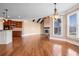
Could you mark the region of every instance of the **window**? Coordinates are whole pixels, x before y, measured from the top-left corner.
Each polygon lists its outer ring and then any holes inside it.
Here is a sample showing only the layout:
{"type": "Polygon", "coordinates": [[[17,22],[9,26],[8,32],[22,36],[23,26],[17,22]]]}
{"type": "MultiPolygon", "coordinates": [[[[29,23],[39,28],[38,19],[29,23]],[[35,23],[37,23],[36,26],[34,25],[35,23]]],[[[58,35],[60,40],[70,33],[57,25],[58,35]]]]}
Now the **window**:
{"type": "Polygon", "coordinates": [[[61,16],[61,18],[54,20],[53,21],[53,36],[57,36],[58,37],[63,36],[63,16],[61,16]]]}
{"type": "Polygon", "coordinates": [[[61,19],[57,19],[56,21],[55,19],[54,26],[54,34],[59,35],[61,35],[61,19]]]}
{"type": "Polygon", "coordinates": [[[76,17],[77,15],[75,13],[73,16],[72,14],[69,18],[69,35],[74,36],[76,36],[76,19],[77,21],[76,17]]]}
{"type": "Polygon", "coordinates": [[[72,13],[68,15],[67,24],[67,29],[68,27],[67,32],[69,34],[67,34],[69,38],[76,38],[77,36],[77,26],[78,28],[77,21],[77,14],[79,13],[75,12],[73,13],[72,13]]]}

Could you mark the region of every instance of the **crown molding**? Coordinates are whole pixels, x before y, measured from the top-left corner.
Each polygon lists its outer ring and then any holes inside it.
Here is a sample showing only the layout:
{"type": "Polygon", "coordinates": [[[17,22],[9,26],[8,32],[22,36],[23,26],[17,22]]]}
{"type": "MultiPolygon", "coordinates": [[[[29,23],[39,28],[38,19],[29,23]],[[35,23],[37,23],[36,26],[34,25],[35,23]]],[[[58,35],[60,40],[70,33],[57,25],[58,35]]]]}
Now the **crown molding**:
{"type": "Polygon", "coordinates": [[[77,4],[74,6],[73,6],[67,10],[61,13],[64,15],[71,13],[75,11],[79,10],[79,3],[77,4]]]}

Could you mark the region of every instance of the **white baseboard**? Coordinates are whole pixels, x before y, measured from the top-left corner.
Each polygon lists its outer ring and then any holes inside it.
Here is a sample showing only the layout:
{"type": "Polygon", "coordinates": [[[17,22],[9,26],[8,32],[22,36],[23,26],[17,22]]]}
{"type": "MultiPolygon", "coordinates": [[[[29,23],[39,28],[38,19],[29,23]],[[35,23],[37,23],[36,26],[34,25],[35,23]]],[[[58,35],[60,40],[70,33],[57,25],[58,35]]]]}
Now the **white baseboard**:
{"type": "Polygon", "coordinates": [[[10,42],[0,42],[0,44],[8,44],[12,42],[10,42]]]}
{"type": "Polygon", "coordinates": [[[25,36],[37,35],[40,35],[40,33],[33,33],[29,34],[25,34],[21,35],[24,37],[25,36]]]}
{"type": "Polygon", "coordinates": [[[50,38],[50,39],[55,40],[59,40],[68,42],[75,45],[79,46],[79,43],[74,41],[63,38],[51,37],[50,38]]]}
{"type": "Polygon", "coordinates": [[[13,40],[10,40],[5,43],[7,44],[12,43],[13,40]]]}

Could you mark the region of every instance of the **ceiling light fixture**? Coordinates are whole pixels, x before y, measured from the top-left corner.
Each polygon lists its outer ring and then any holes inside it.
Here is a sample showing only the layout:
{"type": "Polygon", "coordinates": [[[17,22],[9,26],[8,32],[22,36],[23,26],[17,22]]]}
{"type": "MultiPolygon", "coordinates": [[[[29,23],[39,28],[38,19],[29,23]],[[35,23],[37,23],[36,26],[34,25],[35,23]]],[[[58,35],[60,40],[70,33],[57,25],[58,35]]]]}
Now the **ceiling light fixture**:
{"type": "Polygon", "coordinates": [[[4,9],[6,14],[6,18],[7,20],[7,15],[8,9],[4,9]]]}
{"type": "Polygon", "coordinates": [[[54,13],[52,17],[55,21],[57,19],[60,18],[59,13],[58,15],[58,11],[56,7],[56,3],[54,3],[54,7],[55,7],[54,9],[54,13]]]}

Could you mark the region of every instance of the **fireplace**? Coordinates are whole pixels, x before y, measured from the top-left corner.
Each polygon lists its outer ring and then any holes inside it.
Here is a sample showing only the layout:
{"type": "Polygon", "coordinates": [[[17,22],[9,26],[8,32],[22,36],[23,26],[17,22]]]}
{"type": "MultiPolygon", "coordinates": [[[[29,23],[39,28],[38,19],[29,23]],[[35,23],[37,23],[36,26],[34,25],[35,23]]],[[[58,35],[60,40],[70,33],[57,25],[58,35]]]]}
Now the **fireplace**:
{"type": "Polygon", "coordinates": [[[49,27],[44,27],[44,33],[45,35],[49,35],[49,27]]]}
{"type": "Polygon", "coordinates": [[[49,33],[49,30],[45,30],[45,33],[49,33]]]}

